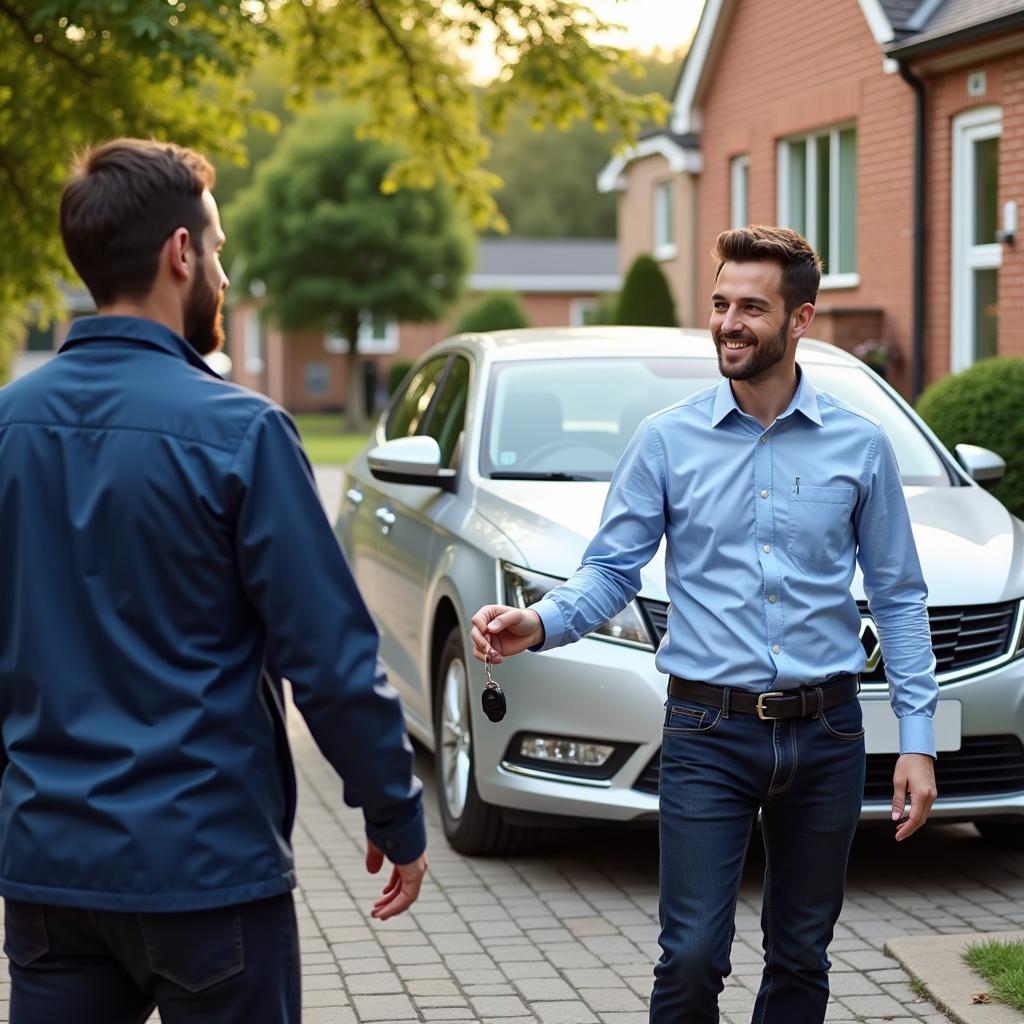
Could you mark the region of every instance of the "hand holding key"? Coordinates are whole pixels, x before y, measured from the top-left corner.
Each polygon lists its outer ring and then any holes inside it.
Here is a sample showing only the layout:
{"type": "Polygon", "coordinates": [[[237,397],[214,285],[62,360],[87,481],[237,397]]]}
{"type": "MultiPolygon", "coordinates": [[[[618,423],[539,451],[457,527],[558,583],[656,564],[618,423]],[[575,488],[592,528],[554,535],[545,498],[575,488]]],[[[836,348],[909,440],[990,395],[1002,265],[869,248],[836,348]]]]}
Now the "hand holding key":
{"type": "Polygon", "coordinates": [[[493,679],[491,673],[490,660],[485,658],[486,684],[482,696],[482,707],[485,714],[491,722],[499,722],[505,717],[507,710],[506,698],[501,688],[493,679]]]}
{"type": "Polygon", "coordinates": [[[471,636],[473,643],[474,657],[479,661],[496,665],[501,663],[504,657],[520,653],[542,642],[545,636],[540,618],[535,611],[500,605],[483,606],[473,617],[471,636]]]}

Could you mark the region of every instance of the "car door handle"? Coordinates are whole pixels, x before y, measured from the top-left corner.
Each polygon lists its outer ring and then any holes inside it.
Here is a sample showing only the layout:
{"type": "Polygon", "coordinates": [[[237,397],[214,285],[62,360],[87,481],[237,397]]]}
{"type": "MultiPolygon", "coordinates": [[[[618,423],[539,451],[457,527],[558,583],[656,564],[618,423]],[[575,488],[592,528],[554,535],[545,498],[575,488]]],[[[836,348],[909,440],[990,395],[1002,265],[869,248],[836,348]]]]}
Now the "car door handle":
{"type": "Polygon", "coordinates": [[[352,510],[354,510],[360,506],[364,499],[363,493],[355,488],[349,488],[346,493],[346,497],[350,504],[352,510]]]}
{"type": "Polygon", "coordinates": [[[386,507],[376,508],[375,515],[379,522],[382,534],[387,535],[390,531],[391,527],[395,524],[397,518],[393,512],[386,507]]]}

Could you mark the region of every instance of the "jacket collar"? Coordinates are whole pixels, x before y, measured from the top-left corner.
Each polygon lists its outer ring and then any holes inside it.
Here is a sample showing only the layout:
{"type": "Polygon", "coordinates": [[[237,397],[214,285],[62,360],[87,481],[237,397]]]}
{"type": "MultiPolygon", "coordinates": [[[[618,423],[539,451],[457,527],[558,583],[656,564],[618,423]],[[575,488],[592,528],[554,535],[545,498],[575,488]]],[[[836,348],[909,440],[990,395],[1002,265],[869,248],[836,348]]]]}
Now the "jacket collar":
{"type": "MultiPolygon", "coordinates": [[[[782,420],[795,412],[799,412],[810,421],[821,427],[822,423],[817,400],[817,391],[807,378],[801,367],[797,363],[798,382],[796,390],[788,407],[777,419],[782,420]]],[[[718,387],[711,419],[712,426],[716,427],[732,412],[743,415],[733,393],[729,379],[723,379],[718,387]]]]}
{"type": "Polygon", "coordinates": [[[74,321],[65,341],[58,351],[62,353],[74,347],[94,341],[130,341],[139,343],[185,360],[194,366],[219,379],[218,375],[185,339],[163,324],[145,318],[125,316],[98,315],[78,318],[74,321]]]}

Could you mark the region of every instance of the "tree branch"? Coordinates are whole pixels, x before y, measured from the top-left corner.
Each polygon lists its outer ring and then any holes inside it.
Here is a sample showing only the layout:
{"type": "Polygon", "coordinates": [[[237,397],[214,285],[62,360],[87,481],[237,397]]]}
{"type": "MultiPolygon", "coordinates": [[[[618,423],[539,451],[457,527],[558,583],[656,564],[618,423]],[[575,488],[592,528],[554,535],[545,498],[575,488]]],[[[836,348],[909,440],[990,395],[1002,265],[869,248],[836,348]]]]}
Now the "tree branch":
{"type": "Polygon", "coordinates": [[[41,41],[37,41],[36,35],[23,15],[18,11],[6,0],[0,0],[0,14],[5,15],[21,32],[30,44],[40,46],[52,56],[67,64],[79,74],[94,81],[102,78],[101,74],[84,66],[77,61],[68,53],[56,47],[43,36],[41,41]]]}

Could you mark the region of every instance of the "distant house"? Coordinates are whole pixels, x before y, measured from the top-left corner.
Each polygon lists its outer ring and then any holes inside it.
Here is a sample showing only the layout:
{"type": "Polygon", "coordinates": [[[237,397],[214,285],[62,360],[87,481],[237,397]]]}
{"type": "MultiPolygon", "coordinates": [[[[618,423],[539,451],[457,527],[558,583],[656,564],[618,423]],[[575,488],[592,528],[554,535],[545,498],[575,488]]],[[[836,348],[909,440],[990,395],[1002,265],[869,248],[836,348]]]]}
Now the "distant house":
{"type": "MultiPolygon", "coordinates": [[[[442,322],[421,324],[364,318],[359,345],[367,394],[379,404],[386,386],[388,367],[397,360],[414,359],[450,333],[462,309],[486,291],[516,291],[532,326],[564,326],[584,323],[603,293],[616,290],[620,283],[617,246],[615,240],[590,239],[584,240],[487,238],[478,243],[476,271],[469,278],[467,299],[442,322]]],[[[228,351],[233,364],[232,379],[265,393],[294,412],[330,411],[342,407],[346,390],[346,341],[317,331],[283,332],[263,322],[258,298],[234,303],[228,317],[228,351]]]]}
{"type": "Polygon", "coordinates": [[[1024,3],[1019,0],[752,0],[708,0],[677,85],[669,129],[644,138],[631,152],[610,160],[597,179],[602,191],[618,190],[621,267],[644,251],[662,260],[684,324],[705,323],[715,270],[709,253],[720,230],[749,223],[781,223],[805,232],[826,262],[813,334],[848,348],[868,339],[887,341],[899,358],[890,375],[906,393],[995,353],[1024,355],[1024,256],[1016,205],[1024,199],[1024,3]]]}

